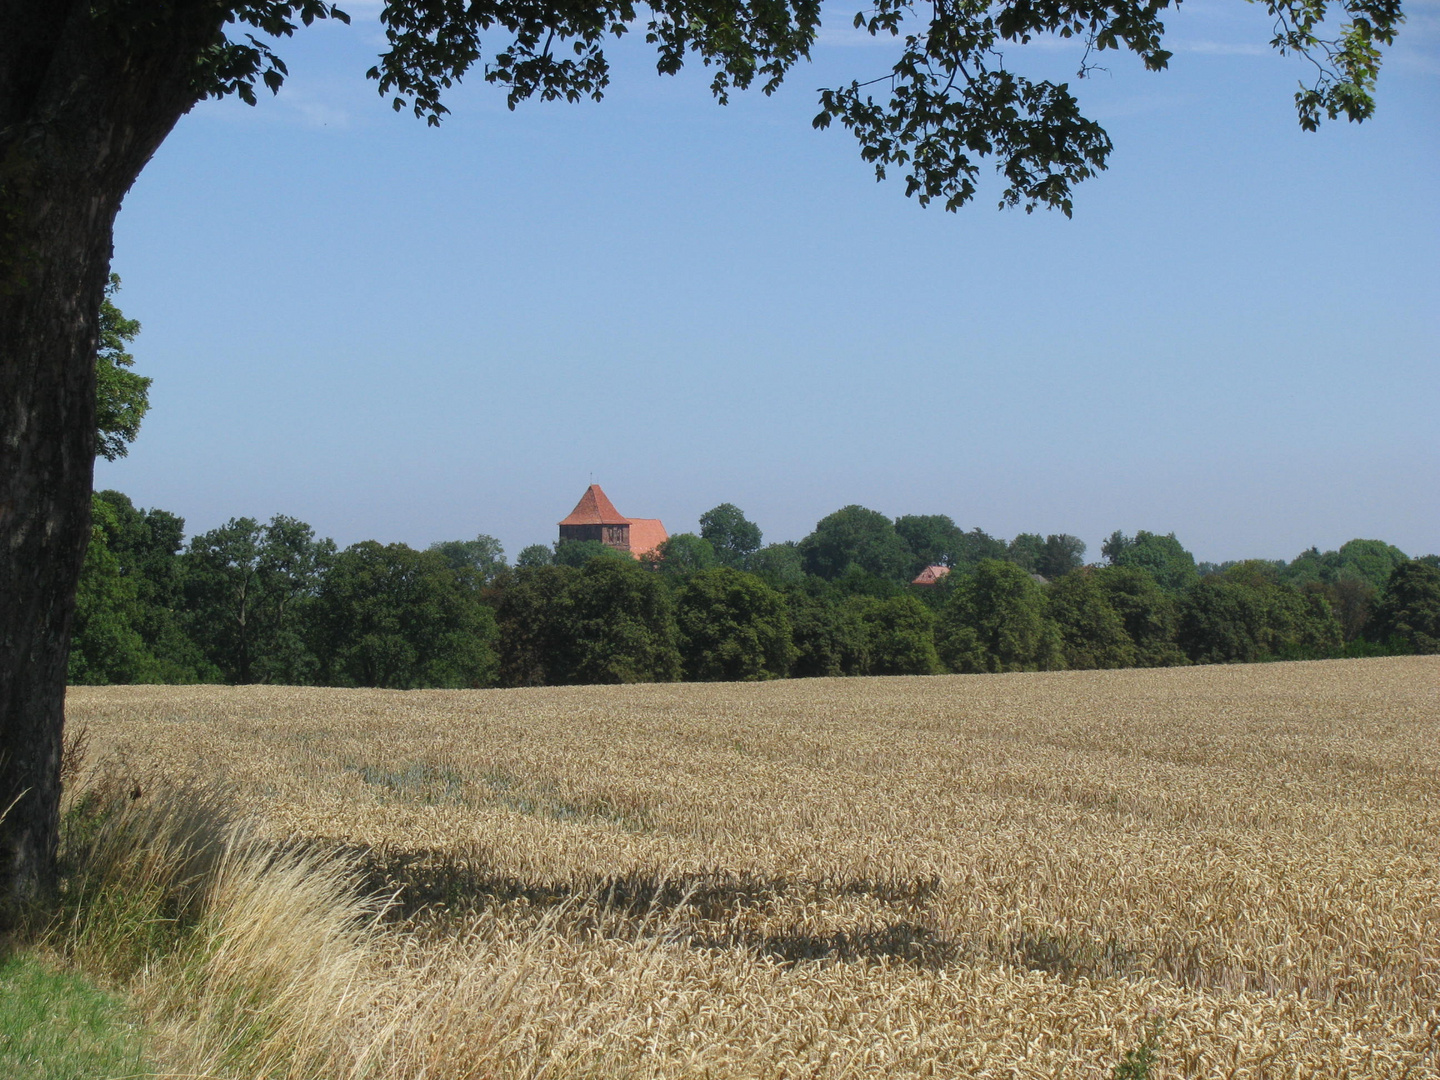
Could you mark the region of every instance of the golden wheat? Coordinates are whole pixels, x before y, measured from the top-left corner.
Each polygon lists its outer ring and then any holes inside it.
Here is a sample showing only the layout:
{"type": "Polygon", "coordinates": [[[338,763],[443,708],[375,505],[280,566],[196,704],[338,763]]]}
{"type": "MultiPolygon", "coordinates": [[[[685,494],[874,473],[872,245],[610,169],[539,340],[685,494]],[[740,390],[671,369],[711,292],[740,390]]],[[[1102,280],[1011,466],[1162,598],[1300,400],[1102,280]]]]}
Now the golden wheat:
{"type": "Polygon", "coordinates": [[[272,839],[344,846],[380,886],[397,890],[401,913],[366,960],[370,990],[343,1021],[357,1061],[394,1077],[1103,1077],[1159,1023],[1159,1077],[1440,1077],[1440,659],[1409,658],[1168,670],[413,693],[281,688],[76,688],[69,696],[70,723],[88,726],[93,760],[150,790],[200,780],[227,784],[272,839]]]}

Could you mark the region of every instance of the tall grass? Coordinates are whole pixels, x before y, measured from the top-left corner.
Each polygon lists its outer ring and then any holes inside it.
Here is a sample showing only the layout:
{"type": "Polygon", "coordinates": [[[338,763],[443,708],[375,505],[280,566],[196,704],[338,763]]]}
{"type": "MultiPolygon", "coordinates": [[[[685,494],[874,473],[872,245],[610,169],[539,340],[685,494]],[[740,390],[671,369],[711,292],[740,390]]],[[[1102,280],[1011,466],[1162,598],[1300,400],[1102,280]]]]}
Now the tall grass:
{"type": "Polygon", "coordinates": [[[262,840],[213,787],[122,784],[102,774],[67,800],[61,850],[62,883],[58,906],[40,938],[44,945],[128,994],[159,1038],[158,1055],[176,1075],[331,1079],[362,1074],[368,1055],[356,1052],[374,993],[378,902],[362,898],[353,866],[337,856],[262,840]]]}

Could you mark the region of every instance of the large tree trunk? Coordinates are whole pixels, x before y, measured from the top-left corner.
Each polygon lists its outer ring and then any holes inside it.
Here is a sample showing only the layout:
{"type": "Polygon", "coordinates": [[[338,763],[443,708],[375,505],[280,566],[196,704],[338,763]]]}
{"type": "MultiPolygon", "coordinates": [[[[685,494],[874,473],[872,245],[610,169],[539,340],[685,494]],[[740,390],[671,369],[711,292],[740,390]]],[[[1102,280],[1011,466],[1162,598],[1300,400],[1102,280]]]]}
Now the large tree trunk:
{"type": "Polygon", "coordinates": [[[90,497],[95,446],[95,361],[98,314],[109,269],[114,219],[127,189],[180,116],[195,102],[195,57],[219,36],[221,16],[212,2],[111,6],[109,15],[95,15],[88,0],[0,0],[0,930],[45,894],[52,883],[58,829],[60,756],[69,641],[76,586],[89,536],[90,497]],[[132,24],[127,33],[116,27],[121,18],[132,24]],[[134,11],[148,6],[144,21],[134,11]]]}

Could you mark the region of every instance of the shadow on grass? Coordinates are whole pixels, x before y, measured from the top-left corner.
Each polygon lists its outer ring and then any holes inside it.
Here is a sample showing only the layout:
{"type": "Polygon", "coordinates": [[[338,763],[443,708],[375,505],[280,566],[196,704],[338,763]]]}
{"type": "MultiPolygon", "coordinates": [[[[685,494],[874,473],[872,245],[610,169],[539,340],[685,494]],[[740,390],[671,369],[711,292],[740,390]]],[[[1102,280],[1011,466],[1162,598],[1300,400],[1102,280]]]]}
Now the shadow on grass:
{"type": "Polygon", "coordinates": [[[724,871],[678,876],[644,872],[544,884],[529,883],[495,872],[485,859],[461,853],[376,848],[318,843],[329,851],[337,848],[358,862],[366,889],[395,898],[388,915],[395,920],[411,919],[428,911],[466,916],[494,904],[523,900],[539,909],[588,899],[615,913],[633,916],[665,916],[682,909],[702,919],[717,919],[793,897],[862,896],[893,906],[917,907],[938,894],[939,879],[897,880],[851,879],[836,881],[818,881],[740,874],[724,871]]]}
{"type": "Polygon", "coordinates": [[[570,882],[538,884],[495,873],[482,858],[420,850],[383,850],[352,846],[345,849],[363,868],[364,888],[394,898],[387,917],[398,922],[437,924],[470,916],[494,905],[521,902],[537,913],[565,906],[575,907],[577,919],[599,925],[600,916],[611,926],[667,936],[701,950],[749,950],[786,966],[825,961],[888,961],[928,968],[949,967],[965,961],[960,947],[920,921],[924,906],[940,892],[939,879],[898,880],[858,879],[819,881],[721,872],[678,876],[642,872],[570,882]],[[798,901],[804,904],[842,897],[868,899],[892,909],[897,917],[880,925],[819,934],[799,930],[746,928],[747,914],[763,914],[778,904],[798,901]]]}
{"type": "Polygon", "coordinates": [[[1066,981],[1124,976],[1136,971],[1137,955],[1120,941],[1029,929],[1002,939],[960,942],[936,926],[930,912],[942,889],[938,878],[813,880],[722,872],[678,875],[650,872],[556,883],[525,882],[497,872],[482,853],[349,847],[344,850],[363,868],[363,888],[394,899],[387,916],[393,921],[430,926],[439,934],[454,920],[462,920],[493,906],[520,902],[537,915],[563,907],[573,908],[572,918],[601,932],[661,934],[700,950],[749,951],[786,966],[830,962],[887,962],[936,971],[981,962],[1005,964],[1022,970],[1043,971],[1066,981]],[[817,933],[812,926],[786,928],[782,911],[844,898],[868,900],[874,922],[817,933]]]}
{"type": "Polygon", "coordinates": [[[716,937],[697,935],[691,938],[691,944],[698,948],[729,950],[740,948],[750,949],[785,966],[794,966],[805,962],[888,961],[933,970],[956,967],[965,961],[961,947],[939,936],[929,928],[906,921],[899,921],[882,927],[818,935],[799,932],[763,934],[733,933],[716,937]]]}

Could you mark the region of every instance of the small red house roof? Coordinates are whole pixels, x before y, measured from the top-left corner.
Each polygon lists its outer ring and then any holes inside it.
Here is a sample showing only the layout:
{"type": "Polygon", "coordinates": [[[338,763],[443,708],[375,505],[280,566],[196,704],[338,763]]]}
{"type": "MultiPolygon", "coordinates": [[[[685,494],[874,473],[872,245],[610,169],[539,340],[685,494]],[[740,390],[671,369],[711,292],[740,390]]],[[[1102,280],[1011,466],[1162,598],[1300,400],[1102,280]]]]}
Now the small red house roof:
{"type": "Polygon", "coordinates": [[[668,535],[660,519],[630,519],[630,553],[638,558],[652,552],[668,539],[668,535]]]}
{"type": "Polygon", "coordinates": [[[591,484],[575,507],[567,517],[558,523],[562,526],[577,525],[622,525],[631,524],[630,520],[619,514],[599,485],[591,484]]]}
{"type": "Polygon", "coordinates": [[[925,586],[935,585],[945,576],[951,572],[951,568],[943,565],[932,565],[926,567],[911,583],[912,585],[925,586]]]}

